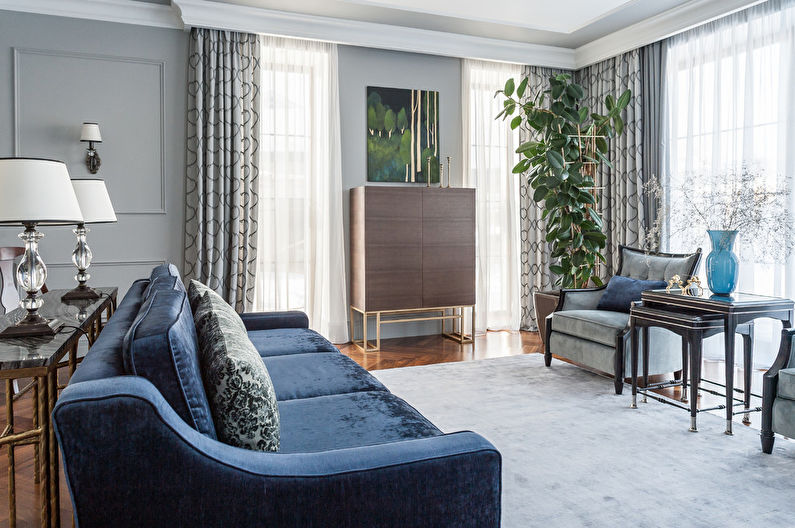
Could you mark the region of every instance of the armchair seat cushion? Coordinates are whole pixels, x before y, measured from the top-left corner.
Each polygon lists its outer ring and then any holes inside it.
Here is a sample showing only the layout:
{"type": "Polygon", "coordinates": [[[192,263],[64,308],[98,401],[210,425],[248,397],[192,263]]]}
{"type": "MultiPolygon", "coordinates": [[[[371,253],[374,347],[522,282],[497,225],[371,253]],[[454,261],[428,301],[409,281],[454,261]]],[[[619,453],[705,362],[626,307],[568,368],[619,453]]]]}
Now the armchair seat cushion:
{"type": "Polygon", "coordinates": [[[281,453],[308,453],[372,445],[442,435],[441,431],[406,402],[388,392],[377,391],[325,396],[279,402],[281,425],[281,453]]]}
{"type": "Polygon", "coordinates": [[[262,358],[272,378],[277,400],[281,402],[286,400],[365,391],[387,391],[384,385],[368,372],[359,366],[354,361],[338,352],[332,353],[306,354],[296,354],[266,357],[262,358]]]}
{"type": "Polygon", "coordinates": [[[339,354],[339,350],[318,333],[306,328],[281,328],[283,329],[260,330],[248,331],[249,338],[262,357],[267,357],[292,354],[318,353],[331,352],[339,354]]]}
{"type": "Polygon", "coordinates": [[[786,398],[786,399],[795,400],[795,368],[787,368],[779,371],[778,376],[779,380],[778,381],[777,397],[786,398]]]}
{"type": "Polygon", "coordinates": [[[604,310],[566,310],[553,313],[551,324],[552,331],[572,336],[602,344],[611,347],[615,347],[617,335],[626,329],[629,319],[629,314],[604,310]]]}

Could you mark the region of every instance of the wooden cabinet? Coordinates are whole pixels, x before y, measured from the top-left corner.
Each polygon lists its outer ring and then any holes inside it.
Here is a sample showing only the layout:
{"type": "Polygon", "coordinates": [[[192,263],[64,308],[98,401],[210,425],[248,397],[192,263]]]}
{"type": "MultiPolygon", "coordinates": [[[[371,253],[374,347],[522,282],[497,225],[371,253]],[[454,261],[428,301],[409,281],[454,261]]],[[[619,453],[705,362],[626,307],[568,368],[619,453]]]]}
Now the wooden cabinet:
{"type": "Polygon", "coordinates": [[[352,189],[350,198],[351,258],[351,305],[360,311],[365,312],[418,309],[459,306],[471,306],[475,304],[475,189],[450,188],[365,186],[352,189]]]}

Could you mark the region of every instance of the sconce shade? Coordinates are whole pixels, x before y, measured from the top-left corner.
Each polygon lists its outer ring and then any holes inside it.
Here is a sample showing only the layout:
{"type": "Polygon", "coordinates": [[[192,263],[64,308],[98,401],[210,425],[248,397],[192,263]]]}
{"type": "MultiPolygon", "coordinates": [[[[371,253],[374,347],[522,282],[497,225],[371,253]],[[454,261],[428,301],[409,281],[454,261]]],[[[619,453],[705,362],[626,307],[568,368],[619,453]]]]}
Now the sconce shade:
{"type": "Polygon", "coordinates": [[[99,126],[97,123],[90,123],[84,122],[82,125],[80,141],[87,142],[102,142],[99,126]]]}
{"type": "Polygon", "coordinates": [[[83,217],[83,224],[116,222],[117,219],[104,181],[99,179],[73,179],[72,183],[83,217]]]}
{"type": "Polygon", "coordinates": [[[13,225],[37,224],[42,225],[70,225],[82,222],[83,217],[64,162],[52,160],[28,158],[0,158],[0,224],[13,225]]]}

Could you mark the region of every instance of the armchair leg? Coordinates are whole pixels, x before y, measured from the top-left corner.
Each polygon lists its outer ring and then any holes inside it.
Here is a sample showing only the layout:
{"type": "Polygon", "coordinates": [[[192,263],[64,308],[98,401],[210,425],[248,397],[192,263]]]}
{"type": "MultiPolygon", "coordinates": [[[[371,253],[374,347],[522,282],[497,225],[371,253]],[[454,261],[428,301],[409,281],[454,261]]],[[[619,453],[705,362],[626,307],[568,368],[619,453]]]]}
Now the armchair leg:
{"type": "Polygon", "coordinates": [[[550,349],[551,341],[551,321],[549,317],[546,322],[545,332],[544,347],[544,358],[545,366],[549,367],[551,366],[552,354],[550,349]]]}
{"type": "Polygon", "coordinates": [[[763,453],[767,454],[771,454],[773,449],[774,443],[775,438],[772,432],[762,432],[761,437],[762,449],[763,453]]]}
{"type": "Polygon", "coordinates": [[[545,366],[549,367],[551,366],[552,354],[547,350],[545,350],[544,357],[545,366]]]}
{"type": "Polygon", "coordinates": [[[617,395],[621,395],[623,391],[624,383],[623,379],[617,376],[616,376],[614,380],[615,392],[617,395]]]}

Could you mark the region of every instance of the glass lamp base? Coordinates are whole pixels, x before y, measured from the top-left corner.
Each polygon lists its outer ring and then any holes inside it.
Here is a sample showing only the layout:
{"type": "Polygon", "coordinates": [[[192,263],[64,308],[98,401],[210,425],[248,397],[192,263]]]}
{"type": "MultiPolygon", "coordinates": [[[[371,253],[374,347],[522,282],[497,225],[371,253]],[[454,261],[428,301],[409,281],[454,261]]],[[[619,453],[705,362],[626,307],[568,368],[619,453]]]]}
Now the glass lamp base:
{"type": "Polygon", "coordinates": [[[15,325],[5,328],[0,334],[0,339],[5,338],[33,337],[36,336],[55,336],[63,323],[57,320],[48,320],[35,313],[29,313],[15,325]]]}
{"type": "Polygon", "coordinates": [[[84,284],[82,284],[68,292],[62,296],[62,300],[66,301],[75,300],[94,300],[100,298],[100,294],[90,287],[84,284]]]}

